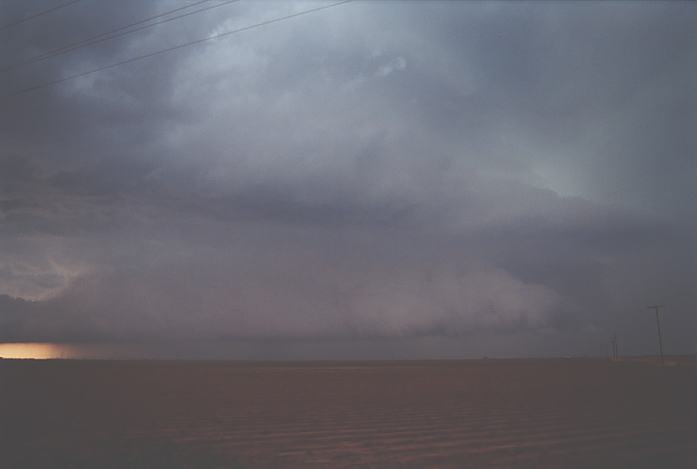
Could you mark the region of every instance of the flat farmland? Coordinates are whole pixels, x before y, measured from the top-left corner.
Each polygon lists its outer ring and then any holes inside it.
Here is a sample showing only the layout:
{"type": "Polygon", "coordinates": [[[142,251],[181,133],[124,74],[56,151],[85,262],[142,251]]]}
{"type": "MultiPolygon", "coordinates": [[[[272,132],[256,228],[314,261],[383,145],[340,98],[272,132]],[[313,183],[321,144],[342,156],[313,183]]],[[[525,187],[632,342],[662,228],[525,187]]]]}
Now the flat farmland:
{"type": "Polygon", "coordinates": [[[592,359],[490,360],[449,361],[269,363],[158,361],[0,360],[0,468],[197,468],[294,467],[589,468],[695,468],[697,449],[697,369],[692,359],[680,360],[668,368],[640,362],[618,363],[592,359]]]}

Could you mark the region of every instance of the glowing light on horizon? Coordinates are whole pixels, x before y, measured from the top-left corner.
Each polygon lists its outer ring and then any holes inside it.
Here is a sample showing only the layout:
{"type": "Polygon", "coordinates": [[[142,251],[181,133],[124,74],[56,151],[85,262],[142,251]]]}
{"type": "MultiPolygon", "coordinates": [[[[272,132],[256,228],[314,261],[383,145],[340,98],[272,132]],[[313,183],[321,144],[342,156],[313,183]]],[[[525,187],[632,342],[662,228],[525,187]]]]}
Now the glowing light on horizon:
{"type": "Polygon", "coordinates": [[[13,359],[42,359],[65,358],[69,358],[70,354],[68,348],[57,344],[43,343],[4,343],[0,345],[0,358],[13,359]]]}

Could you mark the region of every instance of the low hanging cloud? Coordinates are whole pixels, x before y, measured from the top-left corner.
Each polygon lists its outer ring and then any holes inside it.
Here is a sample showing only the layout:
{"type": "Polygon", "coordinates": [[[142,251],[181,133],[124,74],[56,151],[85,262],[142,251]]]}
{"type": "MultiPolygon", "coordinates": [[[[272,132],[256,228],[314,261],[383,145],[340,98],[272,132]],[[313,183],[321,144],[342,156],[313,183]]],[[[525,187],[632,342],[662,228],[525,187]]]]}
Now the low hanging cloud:
{"type": "Polygon", "coordinates": [[[456,273],[444,269],[423,271],[414,266],[405,266],[395,271],[374,271],[357,278],[355,273],[325,267],[304,265],[302,274],[286,265],[276,265],[273,270],[220,266],[217,271],[208,264],[194,262],[170,265],[160,270],[145,272],[122,272],[88,276],[75,281],[60,295],[50,300],[30,303],[15,300],[17,312],[2,324],[8,336],[16,340],[27,340],[27,332],[42,340],[83,340],[90,337],[105,340],[134,339],[180,339],[319,338],[376,337],[432,335],[465,335],[480,330],[528,330],[543,327],[564,304],[555,292],[541,285],[527,284],[500,270],[492,269],[456,273]],[[194,271],[187,276],[183,270],[194,271]]]}

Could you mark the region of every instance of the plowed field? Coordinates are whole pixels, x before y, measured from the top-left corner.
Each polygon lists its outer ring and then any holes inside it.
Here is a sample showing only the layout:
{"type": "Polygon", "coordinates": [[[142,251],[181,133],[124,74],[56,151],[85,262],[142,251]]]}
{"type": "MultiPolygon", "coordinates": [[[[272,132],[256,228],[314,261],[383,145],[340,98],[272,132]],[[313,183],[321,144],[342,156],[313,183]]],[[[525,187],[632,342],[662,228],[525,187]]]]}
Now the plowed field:
{"type": "Polygon", "coordinates": [[[612,363],[602,360],[565,360],[499,360],[333,363],[271,363],[128,361],[30,361],[0,360],[0,467],[15,468],[139,468],[288,467],[609,468],[694,468],[697,458],[697,367],[688,360],[670,368],[641,363],[612,363]]]}

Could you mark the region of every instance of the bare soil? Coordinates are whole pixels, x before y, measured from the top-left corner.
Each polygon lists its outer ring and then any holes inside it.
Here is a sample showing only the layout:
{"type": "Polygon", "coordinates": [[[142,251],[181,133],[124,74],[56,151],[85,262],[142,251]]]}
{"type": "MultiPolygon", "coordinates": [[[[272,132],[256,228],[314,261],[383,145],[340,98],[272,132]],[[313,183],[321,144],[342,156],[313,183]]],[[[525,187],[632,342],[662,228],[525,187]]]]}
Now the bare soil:
{"type": "Polygon", "coordinates": [[[279,363],[124,361],[0,360],[0,468],[193,468],[298,467],[581,468],[697,468],[697,365],[693,359],[672,359],[673,367],[638,360],[616,363],[593,359],[507,360],[480,360],[403,362],[279,363]]]}

